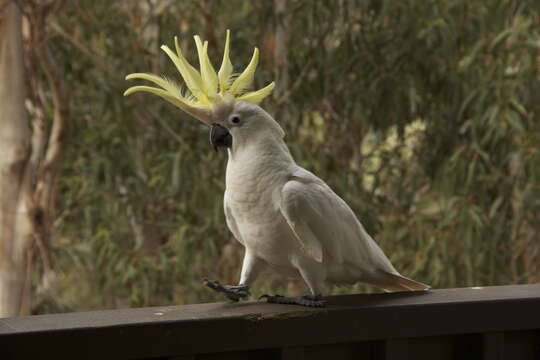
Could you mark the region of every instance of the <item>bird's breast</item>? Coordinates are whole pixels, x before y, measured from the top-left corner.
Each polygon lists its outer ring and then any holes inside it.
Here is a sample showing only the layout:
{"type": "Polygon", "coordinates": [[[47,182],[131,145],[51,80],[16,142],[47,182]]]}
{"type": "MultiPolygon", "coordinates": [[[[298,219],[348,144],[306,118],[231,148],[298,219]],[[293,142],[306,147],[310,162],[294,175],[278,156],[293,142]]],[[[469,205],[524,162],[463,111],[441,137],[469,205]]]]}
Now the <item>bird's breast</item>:
{"type": "Polygon", "coordinates": [[[273,220],[276,214],[279,210],[280,194],[287,177],[286,169],[275,166],[270,162],[263,159],[258,160],[250,159],[240,162],[229,162],[227,167],[226,186],[226,196],[229,206],[235,209],[235,218],[238,222],[239,218],[253,223],[266,223],[273,220]]]}
{"type": "Polygon", "coordinates": [[[298,243],[294,240],[292,231],[286,222],[279,208],[281,185],[274,180],[268,181],[263,178],[257,179],[252,176],[247,176],[241,184],[227,183],[225,200],[235,220],[245,246],[270,264],[276,266],[291,267],[291,256],[298,251],[298,243]]]}
{"type": "Polygon", "coordinates": [[[290,175],[290,163],[273,154],[247,153],[236,154],[234,159],[230,158],[227,165],[225,201],[233,216],[245,246],[270,264],[276,266],[291,267],[291,258],[300,252],[299,244],[280,211],[281,192],[290,175]]]}

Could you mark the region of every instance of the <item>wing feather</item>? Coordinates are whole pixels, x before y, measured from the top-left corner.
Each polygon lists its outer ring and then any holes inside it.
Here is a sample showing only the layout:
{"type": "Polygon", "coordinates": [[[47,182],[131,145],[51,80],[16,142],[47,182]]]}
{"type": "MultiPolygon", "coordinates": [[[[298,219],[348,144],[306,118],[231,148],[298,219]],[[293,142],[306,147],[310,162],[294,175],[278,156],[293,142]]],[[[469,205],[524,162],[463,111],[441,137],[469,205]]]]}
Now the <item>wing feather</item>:
{"type": "Polygon", "coordinates": [[[366,270],[374,270],[378,269],[392,272],[396,271],[388,259],[372,238],[367,233],[350,208],[332,189],[316,176],[306,170],[299,168],[285,185],[282,190],[282,194],[280,210],[308,255],[320,262],[332,261],[336,263],[362,267],[366,270]]]}
{"type": "Polygon", "coordinates": [[[282,198],[280,206],[280,210],[298,241],[299,241],[304,251],[311,257],[318,262],[323,262],[323,254],[322,245],[318,237],[314,234],[308,221],[311,216],[316,210],[310,207],[310,201],[305,201],[311,194],[299,183],[295,181],[289,181],[284,187],[282,193],[282,198]],[[299,216],[303,214],[308,216],[299,216]]]}

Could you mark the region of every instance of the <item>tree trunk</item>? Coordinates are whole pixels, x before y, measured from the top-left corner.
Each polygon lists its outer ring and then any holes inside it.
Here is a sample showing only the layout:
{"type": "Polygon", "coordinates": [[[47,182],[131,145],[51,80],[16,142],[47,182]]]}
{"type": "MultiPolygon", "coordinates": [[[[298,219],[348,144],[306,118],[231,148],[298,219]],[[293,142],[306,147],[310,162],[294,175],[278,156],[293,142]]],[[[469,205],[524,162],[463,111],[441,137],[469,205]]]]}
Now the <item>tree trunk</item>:
{"type": "Polygon", "coordinates": [[[31,153],[31,133],[24,104],[25,94],[21,14],[15,2],[8,2],[0,14],[0,317],[23,315],[30,313],[30,289],[29,272],[33,227],[30,216],[29,206],[31,199],[29,161],[31,153]]]}
{"type": "Polygon", "coordinates": [[[288,56],[290,19],[289,14],[289,0],[274,0],[275,24],[275,39],[274,62],[274,70],[276,78],[276,88],[274,91],[274,97],[278,99],[279,105],[276,116],[281,123],[287,123],[291,116],[288,102],[289,84],[289,61],[288,56]]]}

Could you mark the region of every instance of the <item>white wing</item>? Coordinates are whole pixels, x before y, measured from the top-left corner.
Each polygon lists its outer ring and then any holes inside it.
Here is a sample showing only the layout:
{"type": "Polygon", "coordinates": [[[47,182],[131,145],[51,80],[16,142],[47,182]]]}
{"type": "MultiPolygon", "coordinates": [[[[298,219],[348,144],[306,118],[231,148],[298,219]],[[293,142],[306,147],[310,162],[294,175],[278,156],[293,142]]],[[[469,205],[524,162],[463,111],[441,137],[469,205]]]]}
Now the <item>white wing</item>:
{"type": "Polygon", "coordinates": [[[282,188],[280,210],[306,252],[314,259],[319,262],[331,262],[358,267],[365,271],[373,271],[380,270],[388,272],[396,272],[390,262],[376,243],[367,233],[350,208],[328,185],[307,170],[299,168],[282,188]]]}

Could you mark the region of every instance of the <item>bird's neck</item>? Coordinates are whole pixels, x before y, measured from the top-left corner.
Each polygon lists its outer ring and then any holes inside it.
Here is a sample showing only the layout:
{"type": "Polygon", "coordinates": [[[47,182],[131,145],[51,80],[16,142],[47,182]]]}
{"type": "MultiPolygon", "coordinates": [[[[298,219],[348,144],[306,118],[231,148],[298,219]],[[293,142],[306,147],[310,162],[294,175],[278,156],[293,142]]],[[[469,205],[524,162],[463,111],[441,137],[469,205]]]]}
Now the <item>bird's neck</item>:
{"type": "MultiPolygon", "coordinates": [[[[240,146],[234,147],[234,139],[233,146],[229,151],[229,158],[227,166],[226,181],[227,188],[242,186],[249,184],[272,183],[278,181],[282,178],[286,178],[287,173],[296,165],[287,146],[281,137],[267,137],[265,138],[253,139],[254,141],[244,143],[240,146]]],[[[246,187],[244,190],[249,191],[246,187]]]]}
{"type": "Polygon", "coordinates": [[[233,146],[228,150],[229,158],[229,162],[253,162],[250,160],[257,160],[262,161],[269,160],[282,162],[288,164],[294,161],[287,146],[281,137],[273,134],[269,135],[264,135],[252,138],[248,141],[235,142],[233,139],[233,146]]]}

